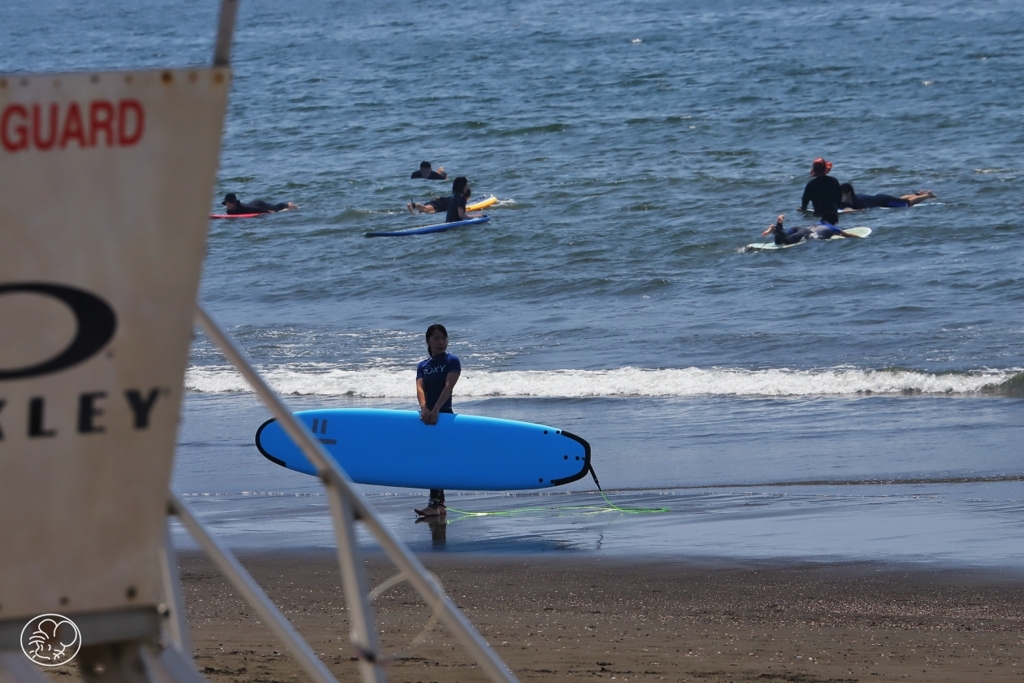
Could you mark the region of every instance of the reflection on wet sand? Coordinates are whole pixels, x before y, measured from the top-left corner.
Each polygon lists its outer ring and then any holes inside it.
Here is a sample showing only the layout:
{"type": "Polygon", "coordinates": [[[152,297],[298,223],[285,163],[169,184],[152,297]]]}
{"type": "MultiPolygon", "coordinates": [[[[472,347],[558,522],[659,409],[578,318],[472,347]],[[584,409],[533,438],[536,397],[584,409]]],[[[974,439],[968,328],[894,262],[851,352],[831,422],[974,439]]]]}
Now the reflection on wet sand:
{"type": "Polygon", "coordinates": [[[415,522],[417,524],[427,524],[430,529],[432,549],[444,549],[446,546],[447,517],[418,517],[415,522]]]}

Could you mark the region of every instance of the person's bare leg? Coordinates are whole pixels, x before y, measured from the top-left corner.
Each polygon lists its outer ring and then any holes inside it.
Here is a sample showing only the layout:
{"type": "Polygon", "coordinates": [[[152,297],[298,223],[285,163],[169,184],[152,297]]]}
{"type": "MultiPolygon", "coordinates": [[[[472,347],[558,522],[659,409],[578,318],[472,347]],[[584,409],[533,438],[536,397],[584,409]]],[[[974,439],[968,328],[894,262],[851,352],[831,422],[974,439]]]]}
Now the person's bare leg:
{"type": "Polygon", "coordinates": [[[919,191],[909,195],[905,195],[900,198],[908,202],[909,206],[913,206],[931,198],[936,198],[936,195],[931,190],[926,190],[922,191],[919,191]]]}

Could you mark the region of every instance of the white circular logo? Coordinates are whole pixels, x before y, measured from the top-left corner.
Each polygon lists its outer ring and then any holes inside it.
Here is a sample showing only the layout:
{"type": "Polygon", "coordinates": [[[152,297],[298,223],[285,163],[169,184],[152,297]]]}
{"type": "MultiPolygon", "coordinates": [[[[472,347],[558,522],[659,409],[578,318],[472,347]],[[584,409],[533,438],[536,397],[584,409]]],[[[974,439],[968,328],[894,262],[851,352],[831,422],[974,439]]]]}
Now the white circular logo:
{"type": "Polygon", "coordinates": [[[76,624],[68,618],[58,614],[43,614],[32,619],[24,627],[21,634],[21,646],[25,655],[34,662],[42,666],[58,666],[71,661],[79,651],[82,641],[81,634],[76,624]]]}

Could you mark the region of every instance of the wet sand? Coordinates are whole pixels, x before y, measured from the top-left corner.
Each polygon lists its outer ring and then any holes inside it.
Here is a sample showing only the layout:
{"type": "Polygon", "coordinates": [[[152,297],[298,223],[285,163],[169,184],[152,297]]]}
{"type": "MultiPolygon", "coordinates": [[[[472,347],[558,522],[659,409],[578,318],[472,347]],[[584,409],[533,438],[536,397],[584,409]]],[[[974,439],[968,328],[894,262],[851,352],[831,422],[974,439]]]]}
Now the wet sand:
{"type": "MultiPolygon", "coordinates": [[[[1024,571],[941,569],[870,564],[784,564],[705,561],[631,561],[563,556],[466,557],[434,553],[420,557],[521,682],[579,679],[630,681],[1024,681],[1024,571]]],[[[179,556],[196,659],[201,671],[214,682],[307,680],[305,675],[204,556],[189,552],[179,556]]],[[[348,638],[339,574],[333,552],[308,550],[241,554],[244,564],[341,681],[360,680],[348,638]]],[[[388,667],[387,680],[430,683],[487,680],[443,625],[436,625],[425,640],[388,667]]],[[[401,583],[374,602],[386,654],[404,650],[429,620],[429,610],[413,591],[401,583]]],[[[371,587],[395,573],[384,557],[374,555],[366,561],[371,587]]]]}

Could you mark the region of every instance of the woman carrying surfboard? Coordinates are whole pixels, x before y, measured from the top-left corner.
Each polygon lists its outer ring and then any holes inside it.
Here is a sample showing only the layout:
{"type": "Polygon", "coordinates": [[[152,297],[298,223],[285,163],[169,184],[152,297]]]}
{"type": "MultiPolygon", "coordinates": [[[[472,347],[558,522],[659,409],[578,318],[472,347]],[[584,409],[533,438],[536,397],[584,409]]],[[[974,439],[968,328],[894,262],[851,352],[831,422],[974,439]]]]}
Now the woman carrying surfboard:
{"type": "MultiPolygon", "coordinates": [[[[427,328],[425,336],[429,358],[418,364],[416,381],[417,397],[420,408],[420,418],[426,425],[436,425],[441,412],[452,413],[452,393],[461,373],[461,363],[457,356],[447,353],[448,341],[448,333],[442,324],[434,324],[427,328]]],[[[439,516],[446,515],[444,489],[431,489],[427,508],[414,510],[420,516],[439,516]]]]}

